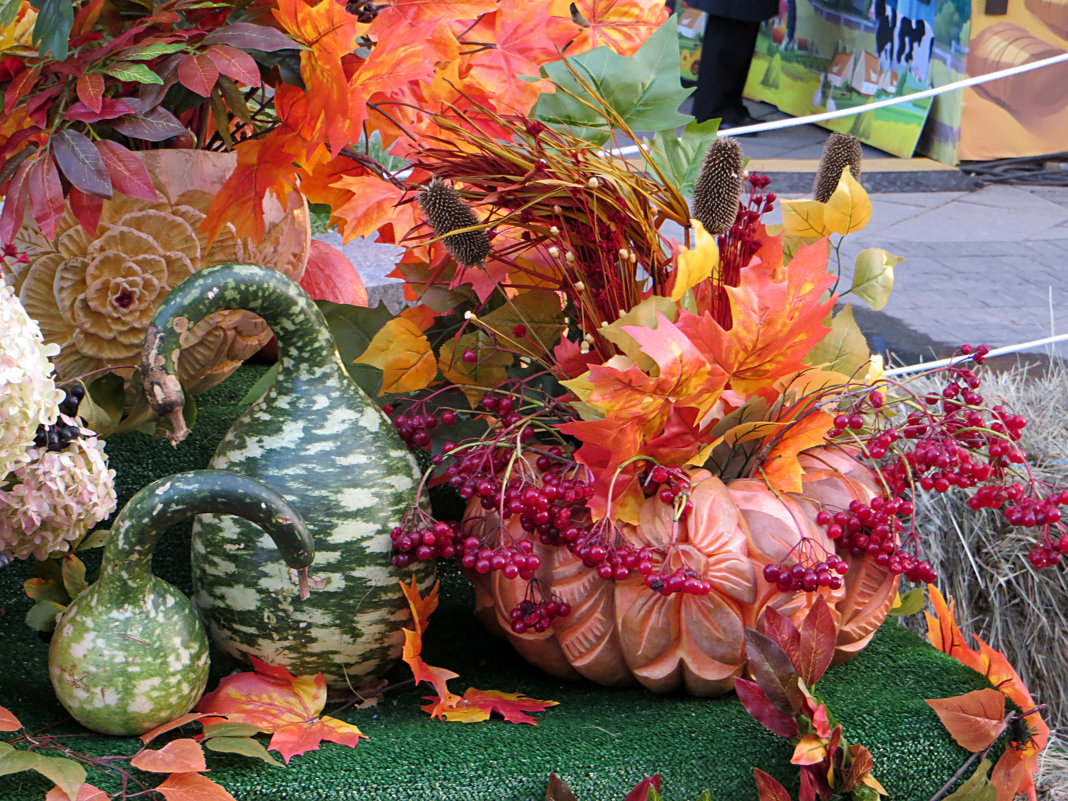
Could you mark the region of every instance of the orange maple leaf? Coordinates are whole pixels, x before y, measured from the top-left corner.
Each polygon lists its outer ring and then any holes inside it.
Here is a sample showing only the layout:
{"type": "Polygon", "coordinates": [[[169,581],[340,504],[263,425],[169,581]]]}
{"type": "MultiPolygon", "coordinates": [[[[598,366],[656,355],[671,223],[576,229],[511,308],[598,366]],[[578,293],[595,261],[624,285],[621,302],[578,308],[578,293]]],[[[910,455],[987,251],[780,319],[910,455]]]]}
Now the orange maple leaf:
{"type": "Polygon", "coordinates": [[[1005,696],[996,689],[988,688],[974,691],[958,696],[940,699],[924,699],[934,710],[945,727],[957,743],[973,753],[989,747],[1007,727],[1005,720],[1005,696]]]}
{"type": "Polygon", "coordinates": [[[353,747],[364,737],[357,727],[331,717],[320,715],[327,698],[325,679],[320,673],[314,678],[296,678],[283,667],[271,666],[253,656],[252,661],[255,672],[246,672],[225,677],[214,691],[203,696],[196,706],[198,711],[222,716],[232,722],[247,723],[273,735],[268,748],[279,751],[286,763],[295,755],[318,749],[321,739],[353,747]]]}
{"type": "Polygon", "coordinates": [[[632,55],[667,18],[668,12],[662,0],[577,0],[574,4],[582,18],[587,24],[568,50],[568,55],[576,54],[601,46],[608,46],[624,56],[632,55]]]}
{"type": "Polygon", "coordinates": [[[725,332],[710,315],[681,314],[679,324],[706,356],[726,371],[731,388],[747,397],[768,390],[778,379],[804,369],[803,359],[828,331],[824,321],[834,304],[834,295],[820,300],[835,280],[826,270],[827,252],[825,242],[801,248],[789,264],[783,280],[774,280],[774,265],[755,260],[741,271],[739,287],[724,287],[730,298],[732,327],[725,332]]]}
{"type": "Polygon", "coordinates": [[[179,716],[141,735],[142,744],[147,745],[157,737],[176,728],[183,726],[191,722],[207,717],[204,713],[190,712],[179,716]]]}
{"type": "Polygon", "coordinates": [[[343,201],[334,205],[331,218],[336,221],[345,242],[354,238],[368,236],[386,225],[392,225],[395,232],[405,233],[415,225],[417,211],[414,203],[400,204],[406,194],[402,189],[374,175],[339,175],[329,185],[343,201]]]}
{"type": "Polygon", "coordinates": [[[77,797],[73,799],[62,789],[57,786],[52,788],[45,796],[45,801],[110,801],[110,796],[98,788],[88,783],[83,783],[79,789],[77,797]]]}
{"type": "Polygon", "coordinates": [[[170,773],[205,772],[207,768],[202,746],[193,739],[184,738],[169,742],[162,749],[156,750],[143,749],[133,756],[130,764],[134,767],[147,772],[170,773]]]}
{"type": "Polygon", "coordinates": [[[482,14],[494,12],[497,0],[451,0],[447,3],[442,3],[438,0],[394,0],[380,8],[378,15],[368,29],[368,35],[379,37],[388,37],[395,34],[397,29],[406,30],[414,26],[441,21],[473,20],[482,14]]]}
{"type": "Polygon", "coordinates": [[[177,773],[170,776],[153,790],[163,795],[166,801],[237,801],[234,797],[224,788],[207,777],[197,773],[177,773]]]}
{"type": "Polygon", "coordinates": [[[821,410],[809,410],[804,416],[788,423],[772,440],[772,447],[762,463],[761,473],[770,488],[783,492],[801,493],[803,489],[802,480],[805,472],[798,459],[799,454],[810,448],[826,444],[826,433],[834,427],[833,416],[821,410]]]}
{"type": "Polygon", "coordinates": [[[980,647],[978,651],[969,647],[955,620],[952,603],[948,605],[936,586],[928,584],[927,590],[935,615],[925,612],[928,624],[927,639],[935,647],[985,676],[1001,692],[1020,708],[1029,732],[1026,742],[1013,741],[1002,755],[991,774],[991,780],[997,789],[998,801],[1011,801],[1019,793],[1024,793],[1032,801],[1037,798],[1033,777],[1037,767],[1037,757],[1048,743],[1049,729],[1039,713],[1029,691],[1003,654],[995,650],[978,637],[972,635],[980,647]]]}
{"type": "Polygon", "coordinates": [[[450,722],[475,722],[488,719],[493,711],[501,714],[508,722],[520,722],[536,725],[536,720],[523,713],[541,711],[557,703],[528,698],[519,694],[478,690],[470,687],[462,697],[447,689],[447,681],[459,675],[445,669],[428,665],[421,657],[422,637],[427,625],[429,616],[438,606],[438,583],[434,586],[424,599],[420,595],[414,575],[409,583],[401,582],[401,588],[409,604],[413,617],[413,629],[403,629],[405,640],[401,658],[411,669],[416,682],[426,681],[434,687],[437,696],[427,697],[428,703],[421,708],[435,718],[440,718],[450,722]]]}

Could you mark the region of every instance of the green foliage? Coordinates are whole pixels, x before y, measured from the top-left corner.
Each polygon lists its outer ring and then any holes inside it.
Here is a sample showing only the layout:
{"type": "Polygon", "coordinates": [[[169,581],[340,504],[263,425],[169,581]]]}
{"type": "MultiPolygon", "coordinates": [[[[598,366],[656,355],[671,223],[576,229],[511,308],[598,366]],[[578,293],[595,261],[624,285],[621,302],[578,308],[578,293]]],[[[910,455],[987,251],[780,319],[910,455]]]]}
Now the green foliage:
{"type": "Polygon", "coordinates": [[[659,130],[655,133],[651,147],[645,153],[647,158],[681,193],[691,195],[702,164],[702,156],[710,144],[716,139],[719,125],[719,120],[711,120],[700,123],[692,119],[682,130],[681,136],[677,135],[674,129],[659,130]]]}
{"type": "MultiPolygon", "coordinates": [[[[72,0],[31,0],[31,4],[39,13],[33,32],[32,40],[39,48],[39,54],[43,57],[50,52],[55,59],[64,60],[68,55],[68,39],[74,22],[74,12],[72,0]]],[[[18,3],[14,1],[13,5],[17,7],[18,3]]]]}
{"type": "Polygon", "coordinates": [[[661,131],[685,125],[693,118],[678,113],[678,106],[689,96],[689,90],[682,88],[676,18],[670,17],[633,56],[623,57],[606,47],[601,47],[572,59],[556,62],[542,68],[542,75],[552,80],[558,87],[554,93],[541,95],[535,108],[533,116],[547,124],[567,129],[574,135],[596,145],[604,144],[611,137],[611,129],[623,124],[632,131],[661,131]],[[607,109],[601,107],[602,100],[607,109]]]}
{"type": "Polygon", "coordinates": [[[394,317],[382,301],[374,308],[358,307],[324,301],[316,301],[323,313],[330,331],[337,345],[340,356],[354,382],[371,397],[376,397],[382,383],[383,371],[376,367],[354,361],[365,351],[377,332],[394,317]]]}

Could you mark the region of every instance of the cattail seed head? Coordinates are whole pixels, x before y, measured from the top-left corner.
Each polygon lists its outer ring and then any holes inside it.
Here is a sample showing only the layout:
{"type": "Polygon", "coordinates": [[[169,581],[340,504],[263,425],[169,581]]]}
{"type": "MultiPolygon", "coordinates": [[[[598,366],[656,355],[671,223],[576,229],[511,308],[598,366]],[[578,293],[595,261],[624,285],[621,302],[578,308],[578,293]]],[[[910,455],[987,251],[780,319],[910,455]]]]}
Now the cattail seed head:
{"type": "Polygon", "coordinates": [[[853,178],[860,180],[862,161],[862,145],[857,137],[832,132],[825,143],[813,186],[812,194],[815,200],[826,203],[837,188],[844,168],[848,165],[853,178]]]}
{"type": "Polygon", "coordinates": [[[441,237],[445,247],[458,263],[469,266],[480,264],[488,257],[490,248],[488,238],[484,230],[469,231],[448,235],[452,231],[480,224],[480,220],[461,198],[458,191],[440,179],[434,177],[428,187],[418,195],[419,205],[429,225],[436,236],[441,237]]]}
{"type": "Polygon", "coordinates": [[[719,137],[710,146],[706,152],[701,169],[695,184],[691,211],[693,218],[699,221],[711,235],[727,234],[737,218],[743,185],[743,158],[741,148],[732,137],[719,137]]]}

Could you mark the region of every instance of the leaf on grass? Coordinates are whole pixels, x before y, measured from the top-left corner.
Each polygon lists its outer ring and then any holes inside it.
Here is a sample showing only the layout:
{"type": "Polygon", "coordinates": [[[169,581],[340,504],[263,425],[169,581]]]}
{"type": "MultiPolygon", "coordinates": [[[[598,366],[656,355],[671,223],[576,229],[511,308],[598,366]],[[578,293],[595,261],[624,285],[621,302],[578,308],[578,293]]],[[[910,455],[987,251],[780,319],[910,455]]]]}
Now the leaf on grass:
{"type": "MultiPolygon", "coordinates": [[[[446,721],[470,723],[488,720],[494,712],[499,715],[507,722],[537,725],[537,721],[526,713],[543,711],[549,707],[557,705],[556,701],[544,701],[526,697],[521,694],[468,688],[462,697],[440,709],[440,714],[446,721]]],[[[423,707],[427,712],[437,704],[437,699],[431,699],[431,703],[423,707]]]]}
{"type": "Polygon", "coordinates": [[[957,743],[973,753],[988,748],[1007,727],[1005,720],[1005,696],[996,689],[987,688],[974,691],[958,696],[941,699],[924,699],[932,707],[948,731],[957,743]]]}
{"type": "Polygon", "coordinates": [[[849,292],[857,296],[875,310],[882,310],[887,303],[894,284],[894,268],[904,258],[895,256],[880,248],[868,248],[858,254],[855,264],[852,285],[849,292]]]}
{"type": "Polygon", "coordinates": [[[652,801],[660,798],[659,794],[661,783],[661,777],[659,773],[641,780],[627,795],[623,801],[652,801]]]}
{"type": "Polygon", "coordinates": [[[870,751],[862,745],[856,744],[849,746],[848,750],[850,758],[849,767],[841,781],[841,790],[850,791],[865,783],[865,779],[869,777],[874,764],[870,751]]]}
{"type": "Polygon", "coordinates": [[[395,317],[376,333],[365,351],[355,361],[377,367],[384,372],[379,395],[414,392],[427,387],[437,374],[438,365],[428,339],[414,323],[402,317],[395,317]]]}
{"type": "Polygon", "coordinates": [[[968,779],[954,792],[944,797],[943,801],[996,801],[998,794],[996,786],[989,779],[990,763],[989,759],[983,759],[968,779]]]}
{"type": "Polygon", "coordinates": [[[164,782],[154,789],[168,801],[237,801],[234,797],[224,788],[202,774],[196,773],[176,773],[168,777],[164,782]]]}
{"type": "Polygon", "coordinates": [[[798,727],[795,718],[775,708],[768,700],[759,686],[754,682],[739,678],[735,682],[735,690],[747,712],[759,723],[770,731],[781,736],[791,738],[797,735],[798,727]]]}
{"type": "Polygon", "coordinates": [[[757,787],[759,801],[791,801],[790,795],[784,787],[773,777],[758,768],[753,768],[754,776],[757,787]]]}
{"type": "Polygon", "coordinates": [[[829,608],[823,596],[818,596],[802,623],[800,630],[800,661],[799,670],[802,680],[810,687],[820,679],[830,665],[834,655],[837,635],[835,624],[829,608]]]}
{"type": "Polygon", "coordinates": [[[247,723],[273,735],[269,748],[280,752],[287,763],[294,755],[317,749],[322,739],[353,747],[364,736],[357,727],[334,718],[320,715],[326,701],[326,685],[322,673],[313,678],[296,678],[283,667],[271,666],[251,656],[255,672],[247,672],[224,677],[214,691],[205,695],[197,705],[197,711],[225,716],[230,722],[247,723]]]}
{"type": "Polygon", "coordinates": [[[98,788],[88,783],[84,783],[79,789],[77,796],[72,799],[63,789],[58,786],[52,788],[45,796],[45,801],[110,801],[110,796],[106,793],[98,788]]]}
{"type": "Polygon", "coordinates": [[[199,772],[207,770],[205,759],[201,745],[193,739],[183,738],[168,743],[160,750],[142,750],[133,756],[130,765],[143,771],[161,773],[174,773],[199,772]]]}
{"type": "Polygon", "coordinates": [[[548,785],[546,792],[546,801],[577,801],[577,799],[568,785],[554,773],[550,773],[548,785]]]}
{"type": "Polygon", "coordinates": [[[190,712],[179,716],[141,735],[140,738],[143,744],[147,745],[158,736],[197,720],[208,717],[205,713],[190,712]]]}
{"type": "Polygon", "coordinates": [[[75,761],[60,757],[48,757],[38,753],[17,749],[0,740],[0,776],[31,770],[41,774],[58,786],[69,797],[76,798],[86,778],[85,769],[75,761]]]}
{"type": "Polygon", "coordinates": [[[14,714],[4,707],[0,706],[0,731],[8,732],[20,729],[22,725],[14,714]]]}
{"type": "Polygon", "coordinates": [[[793,764],[801,766],[820,764],[828,757],[828,741],[816,734],[809,734],[802,737],[796,745],[790,761],[793,764]]]}
{"type": "Polygon", "coordinates": [[[259,759],[273,766],[283,767],[283,764],[272,757],[262,743],[250,737],[216,736],[205,740],[204,744],[207,749],[218,752],[238,754],[259,759]]]}

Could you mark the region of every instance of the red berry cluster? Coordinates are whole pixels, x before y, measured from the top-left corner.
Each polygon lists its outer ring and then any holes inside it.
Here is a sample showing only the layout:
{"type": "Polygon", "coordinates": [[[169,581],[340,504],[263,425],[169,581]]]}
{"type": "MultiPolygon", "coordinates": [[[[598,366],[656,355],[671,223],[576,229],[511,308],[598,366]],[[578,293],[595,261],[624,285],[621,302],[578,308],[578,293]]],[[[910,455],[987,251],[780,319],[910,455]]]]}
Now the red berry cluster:
{"type": "Polygon", "coordinates": [[[512,631],[518,634],[531,630],[540,633],[548,630],[556,617],[568,617],[571,610],[570,605],[554,597],[537,600],[526,598],[510,611],[511,627],[512,631]]]}
{"type": "Polygon", "coordinates": [[[680,566],[670,573],[664,572],[646,575],[645,582],[646,586],[664,596],[679,592],[696,595],[707,595],[712,589],[711,582],[699,576],[694,569],[687,566],[680,566]]]}
{"type": "Polygon", "coordinates": [[[837,551],[855,556],[869,556],[880,566],[895,574],[904,574],[909,581],[930,583],[938,577],[929,562],[920,559],[902,547],[901,540],[910,541],[904,521],[908,519],[910,523],[914,512],[913,502],[901,498],[876,496],[868,503],[854,499],[846,510],[832,511],[824,508],[816,515],[816,522],[825,527],[829,538],[834,539],[837,551]]]}
{"type": "Polygon", "coordinates": [[[461,562],[464,567],[482,574],[498,570],[508,579],[522,578],[524,580],[532,580],[541,562],[540,557],[533,552],[533,544],[531,540],[520,540],[513,544],[499,544],[492,548],[486,547],[477,536],[469,536],[464,539],[461,562]]]}
{"type": "Polygon", "coordinates": [[[841,588],[843,582],[841,577],[847,573],[848,565],[835,554],[830,554],[826,559],[805,564],[798,562],[787,568],[780,565],[766,565],[763,571],[763,578],[783,593],[802,591],[813,592],[821,588],[828,588],[834,590],[841,588]]]}
{"type": "Polygon", "coordinates": [[[428,449],[431,445],[431,431],[437,428],[439,424],[450,425],[455,422],[456,416],[452,410],[445,410],[437,414],[426,411],[423,403],[415,404],[404,413],[397,413],[392,406],[387,406],[383,409],[393,420],[394,425],[401,438],[409,448],[418,449],[428,449]]]}
{"type": "MultiPolygon", "coordinates": [[[[430,520],[428,525],[406,529],[400,526],[394,527],[391,532],[391,540],[393,552],[391,560],[396,567],[404,568],[409,566],[413,558],[422,561],[438,558],[451,558],[458,553],[458,542],[463,535],[458,526],[446,522],[430,520]]],[[[426,515],[420,511],[420,516],[426,515]]]]}

